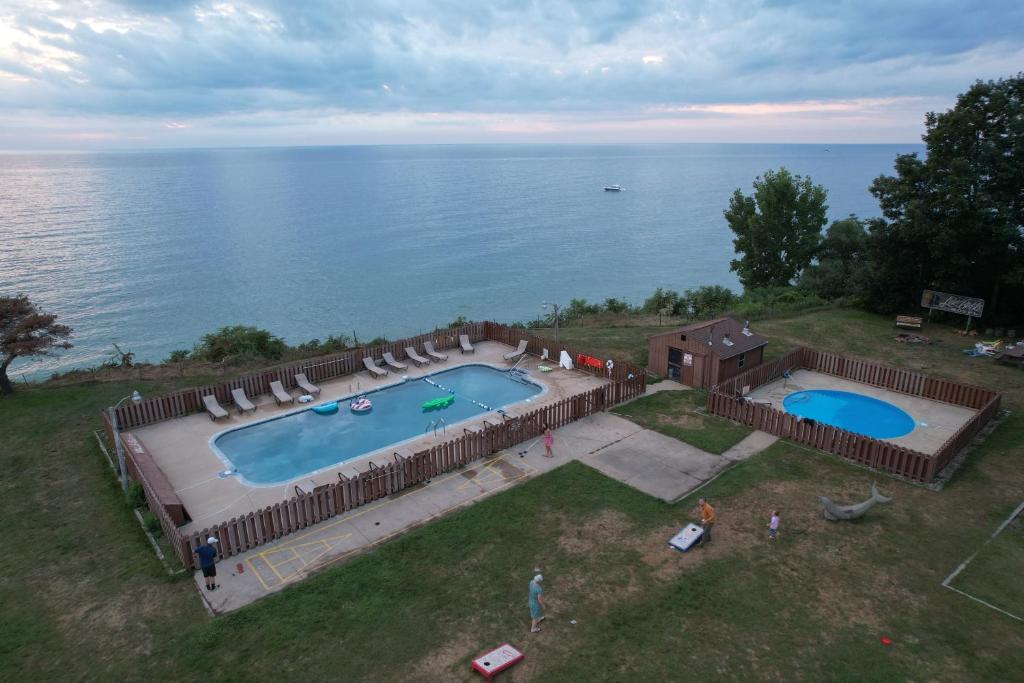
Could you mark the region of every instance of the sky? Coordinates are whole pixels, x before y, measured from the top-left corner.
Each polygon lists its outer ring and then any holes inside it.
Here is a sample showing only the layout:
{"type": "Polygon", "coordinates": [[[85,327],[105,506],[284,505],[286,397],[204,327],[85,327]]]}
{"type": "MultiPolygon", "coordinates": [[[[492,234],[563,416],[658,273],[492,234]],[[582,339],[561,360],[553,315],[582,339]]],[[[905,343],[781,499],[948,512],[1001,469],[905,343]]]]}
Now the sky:
{"type": "Polygon", "coordinates": [[[671,142],[919,143],[926,112],[947,110],[974,81],[1013,76],[1024,66],[1024,3],[1019,0],[949,1],[853,0],[537,0],[533,1],[319,0],[183,1],[175,0],[0,0],[0,150],[102,149],[347,144],[573,142],[606,143],[671,142]]]}

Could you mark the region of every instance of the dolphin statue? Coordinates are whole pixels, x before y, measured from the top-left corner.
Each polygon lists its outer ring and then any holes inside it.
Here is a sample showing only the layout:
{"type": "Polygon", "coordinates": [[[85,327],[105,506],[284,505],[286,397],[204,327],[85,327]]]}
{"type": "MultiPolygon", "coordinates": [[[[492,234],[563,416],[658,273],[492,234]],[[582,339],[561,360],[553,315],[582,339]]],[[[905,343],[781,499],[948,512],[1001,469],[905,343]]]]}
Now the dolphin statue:
{"type": "Polygon", "coordinates": [[[871,489],[871,496],[866,500],[860,503],[849,505],[838,505],[826,496],[820,496],[819,499],[823,507],[825,518],[832,521],[859,519],[877,503],[887,503],[891,501],[891,497],[886,497],[881,494],[873,482],[871,489]]]}

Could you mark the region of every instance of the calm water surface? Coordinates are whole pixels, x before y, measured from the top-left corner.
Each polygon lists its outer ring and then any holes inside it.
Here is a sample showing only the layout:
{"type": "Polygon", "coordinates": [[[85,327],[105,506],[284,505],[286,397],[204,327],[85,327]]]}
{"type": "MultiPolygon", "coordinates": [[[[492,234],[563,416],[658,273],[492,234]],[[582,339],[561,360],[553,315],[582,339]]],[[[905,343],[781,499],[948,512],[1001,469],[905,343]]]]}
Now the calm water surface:
{"type": "Polygon", "coordinates": [[[191,347],[202,334],[231,323],[263,326],[292,343],[354,330],[361,338],[415,334],[456,318],[513,320],[537,318],[544,300],[566,303],[573,297],[601,300],[614,296],[638,303],[657,286],[679,289],[706,284],[738,286],[728,267],[733,240],[722,213],[737,186],[749,193],[754,177],[781,164],[829,188],[830,218],[879,215],[877,204],[867,189],[874,176],[891,171],[896,153],[923,150],[922,145],[690,145],[587,146],[575,145],[341,147],[76,154],[0,154],[0,294],[24,292],[75,329],[75,348],[59,357],[24,363],[16,370],[32,377],[105,360],[113,342],[135,352],[138,360],[160,361],[173,349],[191,347]],[[605,193],[603,185],[623,184],[625,192],[605,193]]]}

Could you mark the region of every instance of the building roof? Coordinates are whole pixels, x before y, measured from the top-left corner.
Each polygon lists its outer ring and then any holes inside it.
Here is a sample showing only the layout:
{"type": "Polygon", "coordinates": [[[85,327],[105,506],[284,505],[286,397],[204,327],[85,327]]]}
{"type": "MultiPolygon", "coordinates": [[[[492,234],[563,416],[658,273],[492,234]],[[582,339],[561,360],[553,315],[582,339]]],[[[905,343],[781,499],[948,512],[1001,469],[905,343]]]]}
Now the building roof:
{"type": "Polygon", "coordinates": [[[730,317],[723,317],[695,323],[653,336],[657,337],[686,334],[689,342],[697,341],[707,344],[708,339],[711,338],[710,351],[724,359],[747,352],[767,344],[766,339],[748,329],[748,334],[744,334],[744,324],[730,317]]]}

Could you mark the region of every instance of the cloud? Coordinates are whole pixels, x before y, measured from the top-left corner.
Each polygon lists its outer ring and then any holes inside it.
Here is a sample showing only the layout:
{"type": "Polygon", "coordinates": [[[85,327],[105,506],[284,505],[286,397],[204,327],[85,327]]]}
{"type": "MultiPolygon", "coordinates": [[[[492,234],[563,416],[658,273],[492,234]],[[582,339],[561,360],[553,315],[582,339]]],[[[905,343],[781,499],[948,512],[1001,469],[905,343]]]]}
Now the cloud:
{"type": "Polygon", "coordinates": [[[427,120],[428,113],[481,114],[502,122],[518,115],[518,122],[496,126],[503,130],[547,131],[551,121],[638,119],[658,109],[660,116],[703,113],[725,116],[828,114],[847,104],[903,98],[949,102],[975,79],[1013,75],[1024,61],[1024,2],[992,0],[983,12],[952,1],[824,3],[816,0],[712,2],[577,0],[475,2],[327,0],[253,0],[38,2],[23,0],[0,12],[0,123],[26,113],[49,117],[120,118],[177,122],[200,130],[199,120],[223,123],[298,112],[311,126],[310,111],[329,119],[338,115],[427,120]]]}

